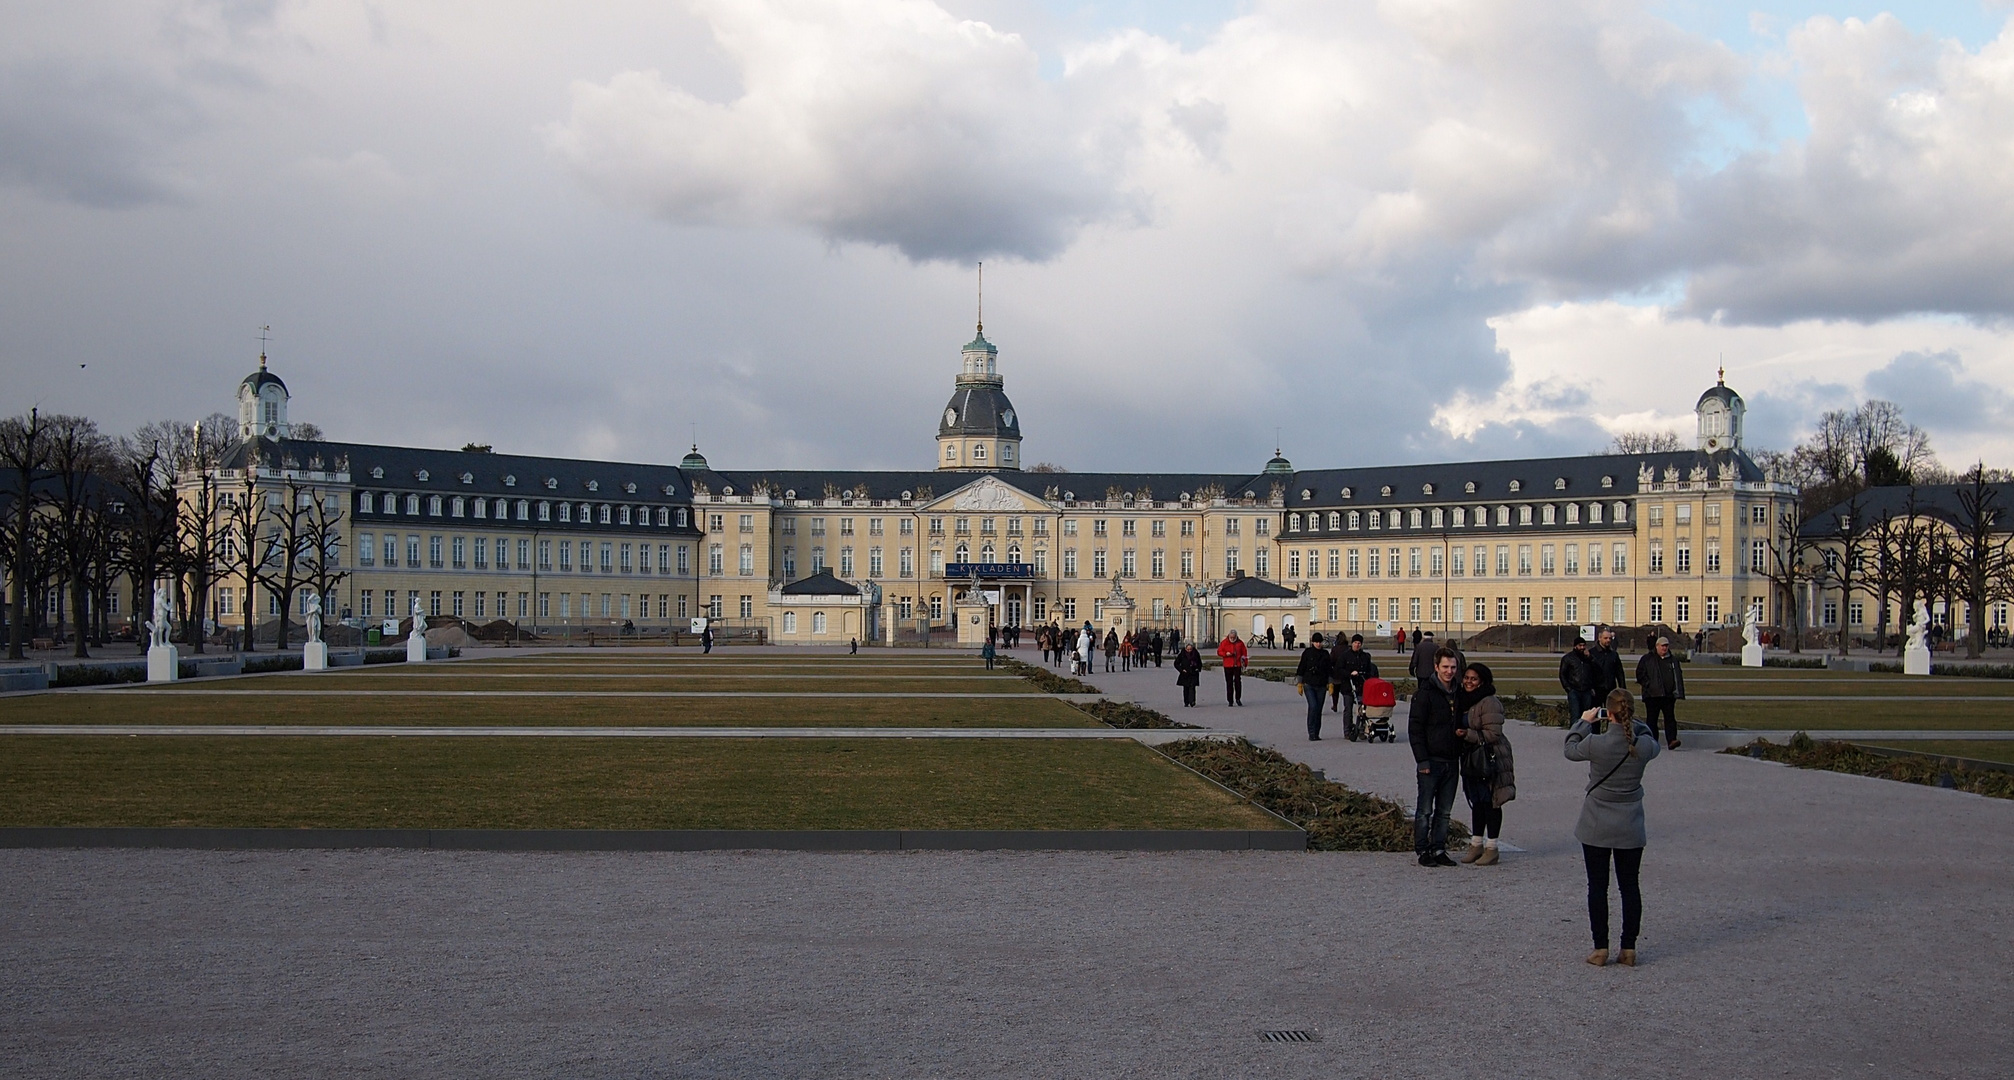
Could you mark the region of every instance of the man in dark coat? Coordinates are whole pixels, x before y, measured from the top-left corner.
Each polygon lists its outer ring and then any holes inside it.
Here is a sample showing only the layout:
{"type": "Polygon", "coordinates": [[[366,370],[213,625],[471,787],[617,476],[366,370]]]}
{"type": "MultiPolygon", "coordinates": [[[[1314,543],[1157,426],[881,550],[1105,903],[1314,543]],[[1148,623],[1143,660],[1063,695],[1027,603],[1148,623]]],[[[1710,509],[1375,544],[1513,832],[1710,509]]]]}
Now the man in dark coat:
{"type": "Polygon", "coordinates": [[[1421,866],[1456,866],[1446,852],[1448,828],[1459,781],[1459,761],[1466,748],[1466,727],[1456,682],[1460,668],[1455,651],[1444,647],[1437,651],[1432,675],[1419,683],[1410,703],[1408,735],[1417,769],[1417,798],[1415,816],[1415,848],[1421,866]]]}
{"type": "Polygon", "coordinates": [[[1595,706],[1593,687],[1597,675],[1588,648],[1588,642],[1583,638],[1577,638],[1571,649],[1561,657],[1558,674],[1559,683],[1566,695],[1567,715],[1576,719],[1595,706]]]}
{"type": "Polygon", "coordinates": [[[1670,750],[1680,746],[1675,716],[1675,701],[1685,697],[1680,659],[1671,651],[1669,638],[1657,637],[1650,651],[1637,661],[1636,678],[1646,710],[1646,721],[1655,735],[1659,714],[1664,717],[1665,739],[1670,750]]]}
{"type": "Polygon", "coordinates": [[[1605,702],[1610,691],[1627,686],[1622,662],[1614,646],[1615,635],[1612,629],[1604,627],[1598,630],[1595,644],[1589,651],[1589,656],[1594,672],[1594,677],[1589,688],[1595,702],[1605,702]]]}
{"type": "Polygon", "coordinates": [[[1379,673],[1371,652],[1363,648],[1363,636],[1359,634],[1351,636],[1348,652],[1334,662],[1331,679],[1340,687],[1343,703],[1351,707],[1346,712],[1346,738],[1353,740],[1359,738],[1361,723],[1356,705],[1361,701],[1365,680],[1377,677],[1379,673]]]}
{"type": "Polygon", "coordinates": [[[1322,646],[1323,636],[1317,631],[1309,640],[1309,644],[1301,655],[1296,673],[1296,677],[1307,705],[1307,728],[1310,741],[1320,741],[1322,706],[1328,692],[1333,663],[1330,655],[1322,646]]]}

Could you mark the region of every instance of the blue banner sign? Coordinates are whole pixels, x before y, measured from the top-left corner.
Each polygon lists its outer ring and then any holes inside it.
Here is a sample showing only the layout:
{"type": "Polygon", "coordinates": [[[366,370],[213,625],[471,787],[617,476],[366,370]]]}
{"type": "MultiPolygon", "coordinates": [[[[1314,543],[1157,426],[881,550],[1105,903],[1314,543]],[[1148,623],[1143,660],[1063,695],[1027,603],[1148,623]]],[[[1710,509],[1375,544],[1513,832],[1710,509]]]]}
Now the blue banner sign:
{"type": "Polygon", "coordinates": [[[952,578],[1017,579],[1030,579],[1034,578],[1033,565],[1024,563],[948,563],[945,569],[945,577],[952,578]]]}

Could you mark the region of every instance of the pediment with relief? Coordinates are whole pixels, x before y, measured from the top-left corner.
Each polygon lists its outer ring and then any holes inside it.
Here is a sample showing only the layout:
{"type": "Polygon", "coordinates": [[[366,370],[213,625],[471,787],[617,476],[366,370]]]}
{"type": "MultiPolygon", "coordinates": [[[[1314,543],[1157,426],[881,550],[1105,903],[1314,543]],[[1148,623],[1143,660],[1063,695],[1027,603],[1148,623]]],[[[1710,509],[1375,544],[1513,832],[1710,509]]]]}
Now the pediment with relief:
{"type": "Polygon", "coordinates": [[[1039,512],[1042,508],[1032,496],[991,476],[986,476],[950,494],[938,506],[960,512],[995,513],[1039,512]]]}

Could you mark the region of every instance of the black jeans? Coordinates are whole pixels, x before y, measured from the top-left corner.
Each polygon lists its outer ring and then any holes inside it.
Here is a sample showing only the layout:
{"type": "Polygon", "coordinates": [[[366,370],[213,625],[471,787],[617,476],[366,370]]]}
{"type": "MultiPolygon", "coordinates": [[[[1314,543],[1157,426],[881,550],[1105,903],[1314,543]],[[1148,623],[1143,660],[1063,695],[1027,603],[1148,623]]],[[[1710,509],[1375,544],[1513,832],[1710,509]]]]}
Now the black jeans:
{"type": "Polygon", "coordinates": [[[1242,669],[1226,666],[1224,671],[1227,699],[1227,704],[1234,705],[1242,704],[1242,685],[1241,681],[1242,669]]]}
{"type": "Polygon", "coordinates": [[[1678,740],[1678,731],[1675,716],[1675,697],[1670,696],[1644,698],[1646,713],[1645,721],[1650,728],[1652,735],[1656,737],[1658,730],[1658,719],[1661,713],[1664,720],[1664,739],[1667,743],[1678,740]]]}
{"type": "Polygon", "coordinates": [[[1183,702],[1184,706],[1193,707],[1196,702],[1196,696],[1197,686],[1185,683],[1181,686],[1183,697],[1183,702]]]}
{"type": "Polygon", "coordinates": [[[1418,796],[1414,818],[1415,834],[1415,854],[1422,855],[1445,852],[1451,815],[1459,781],[1459,763],[1455,760],[1430,759],[1421,765],[1426,771],[1417,772],[1418,796]]]}
{"type": "Polygon", "coordinates": [[[1485,778],[1464,776],[1462,783],[1464,794],[1472,809],[1472,833],[1477,838],[1499,839],[1503,818],[1502,809],[1494,805],[1493,785],[1485,778]]]}
{"type": "Polygon", "coordinates": [[[1588,908],[1594,946],[1598,949],[1609,948],[1608,879],[1612,860],[1622,903],[1622,923],[1620,949],[1634,949],[1640,929],[1642,909],[1639,875],[1643,853],[1643,848],[1610,849],[1583,844],[1588,886],[1588,908]]]}

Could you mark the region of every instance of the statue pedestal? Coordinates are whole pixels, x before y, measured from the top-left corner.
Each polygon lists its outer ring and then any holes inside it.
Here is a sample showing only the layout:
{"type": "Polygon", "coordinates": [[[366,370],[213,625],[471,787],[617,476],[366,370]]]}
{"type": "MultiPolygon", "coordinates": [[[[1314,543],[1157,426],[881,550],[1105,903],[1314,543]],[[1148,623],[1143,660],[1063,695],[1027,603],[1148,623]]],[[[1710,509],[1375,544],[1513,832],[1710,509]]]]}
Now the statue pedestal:
{"type": "Polygon", "coordinates": [[[303,659],[303,669],[309,671],[319,671],[328,669],[328,650],[326,642],[318,641],[312,641],[304,644],[303,659]]]}
{"type": "Polygon", "coordinates": [[[1908,675],[1922,675],[1926,676],[1931,674],[1931,658],[1929,650],[1924,646],[1905,648],[1903,654],[1903,674],[1908,675]]]}
{"type": "Polygon", "coordinates": [[[953,606],[958,645],[976,647],[985,644],[990,618],[990,606],[982,602],[968,602],[960,598],[953,606]]]}
{"type": "Polygon", "coordinates": [[[427,645],[424,631],[416,629],[409,635],[407,645],[407,663],[423,663],[427,661],[427,645]]]}
{"type": "Polygon", "coordinates": [[[1759,668],[1764,666],[1764,646],[1757,644],[1752,645],[1744,645],[1741,655],[1741,662],[1743,667],[1755,667],[1759,668]]]}
{"type": "Polygon", "coordinates": [[[147,654],[147,663],[148,669],[147,682],[152,683],[177,681],[179,677],[179,653],[177,648],[170,644],[150,645],[147,654]]]}

